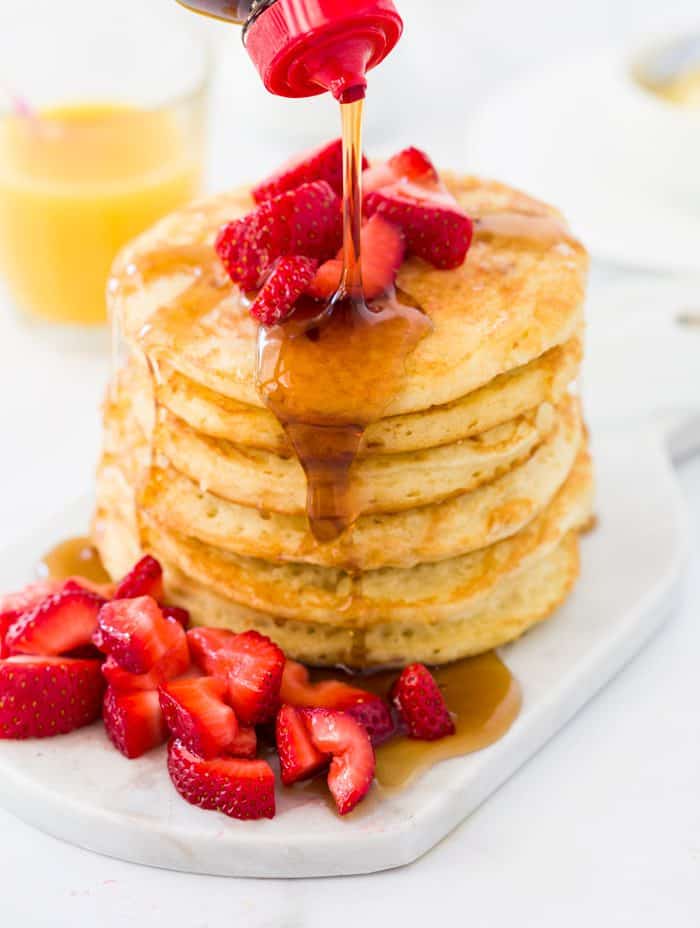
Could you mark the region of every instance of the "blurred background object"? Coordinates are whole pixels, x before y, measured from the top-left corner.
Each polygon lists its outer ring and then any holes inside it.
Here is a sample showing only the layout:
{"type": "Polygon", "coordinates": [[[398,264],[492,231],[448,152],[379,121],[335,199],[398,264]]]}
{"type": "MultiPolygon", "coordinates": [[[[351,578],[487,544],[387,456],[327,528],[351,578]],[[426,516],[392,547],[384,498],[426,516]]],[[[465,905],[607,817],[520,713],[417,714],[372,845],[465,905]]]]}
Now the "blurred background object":
{"type": "Polygon", "coordinates": [[[121,246],[162,216],[192,199],[199,192],[203,159],[205,98],[209,60],[204,46],[171,9],[164,17],[153,4],[97,4],[83,0],[35,0],[30,4],[13,4],[8,21],[0,30],[0,267],[17,306],[31,315],[53,322],[94,323],[105,322],[104,288],[111,262],[121,246]]]}

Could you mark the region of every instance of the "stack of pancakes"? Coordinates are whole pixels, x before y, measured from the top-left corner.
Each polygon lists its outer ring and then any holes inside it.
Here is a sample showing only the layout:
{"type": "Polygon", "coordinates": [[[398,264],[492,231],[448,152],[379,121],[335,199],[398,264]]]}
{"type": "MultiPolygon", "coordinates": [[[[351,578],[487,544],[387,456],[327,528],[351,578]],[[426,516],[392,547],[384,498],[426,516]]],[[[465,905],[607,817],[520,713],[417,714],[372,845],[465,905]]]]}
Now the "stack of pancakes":
{"type": "Polygon", "coordinates": [[[405,375],[384,417],[367,428],[352,473],[352,489],[361,504],[361,517],[334,542],[316,541],[305,516],[306,478],[281,426],[260,400],[255,381],[257,323],[249,316],[247,299],[226,279],[211,246],[219,226],[253,208],[247,193],[225,194],[172,215],[127,248],[117,261],[109,296],[130,354],[108,391],[93,537],[111,575],[120,577],[144,551],[154,554],[164,565],[168,598],[190,609],[194,622],[238,630],[255,628],[275,639],[289,656],[312,663],[364,667],[420,661],[442,663],[499,646],[550,614],[570,592],[579,568],[578,533],[591,519],[592,479],[579,401],[572,389],[580,365],[586,254],[553,210],[505,186],[472,178],[447,178],[449,188],[476,222],[476,238],[462,268],[441,272],[414,258],[403,263],[397,288],[429,316],[433,327],[407,359],[405,375]]]}

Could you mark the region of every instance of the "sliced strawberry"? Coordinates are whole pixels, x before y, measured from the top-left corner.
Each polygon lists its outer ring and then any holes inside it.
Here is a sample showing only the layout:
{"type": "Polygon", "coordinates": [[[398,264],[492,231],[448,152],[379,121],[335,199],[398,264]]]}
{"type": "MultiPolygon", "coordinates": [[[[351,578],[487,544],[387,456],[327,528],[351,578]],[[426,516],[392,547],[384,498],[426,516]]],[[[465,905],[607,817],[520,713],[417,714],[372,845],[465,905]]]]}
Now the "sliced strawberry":
{"type": "Polygon", "coordinates": [[[35,582],[26,586],[21,591],[0,596],[0,636],[4,623],[7,627],[24,613],[32,610],[44,600],[64,587],[64,581],[51,578],[35,582]]]}
{"type": "MultiPolygon", "coordinates": [[[[336,140],[292,158],[276,172],[255,187],[252,192],[255,201],[259,203],[306,183],[314,181],[326,181],[339,196],[343,193],[343,164],[341,139],[336,140]]],[[[368,164],[367,159],[363,157],[363,170],[368,164]]]]}
{"type": "Polygon", "coordinates": [[[269,276],[250,307],[250,314],[263,325],[271,326],[279,323],[291,314],[297,301],[305,291],[313,279],[318,265],[317,261],[301,256],[279,258],[273,265],[269,276]]]}
{"type": "Polygon", "coordinates": [[[378,214],[404,231],[408,251],[440,269],[451,269],[460,266],[464,261],[472,239],[473,227],[472,221],[449,194],[441,192],[433,195],[417,184],[400,182],[394,186],[370,192],[364,199],[363,208],[367,216],[378,214]]]}
{"type": "Polygon", "coordinates": [[[118,584],[112,599],[130,599],[145,596],[150,596],[156,600],[161,600],[164,594],[163,585],[163,572],[160,563],[151,556],[147,555],[140,560],[118,584]]]}
{"type": "Polygon", "coordinates": [[[161,610],[165,618],[176,622],[181,625],[183,629],[187,630],[190,625],[190,615],[189,611],[181,607],[171,605],[161,604],[161,610]]]}
{"type": "Polygon", "coordinates": [[[116,600],[103,606],[99,614],[98,625],[92,640],[103,653],[113,657],[123,669],[136,674],[148,673],[161,661],[170,658],[187,666],[189,659],[186,634],[179,623],[167,620],[155,600],[147,595],[134,599],[116,600]]]}
{"type": "Polygon", "coordinates": [[[329,756],[316,749],[311,739],[301,711],[290,705],[283,705],[278,712],[275,729],[275,738],[279,757],[282,781],[286,786],[311,777],[329,764],[329,756]]]}
{"type": "Polygon", "coordinates": [[[37,738],[66,733],[89,724],[99,717],[104,686],[99,662],[59,657],[16,656],[0,661],[0,739],[14,739],[37,738]]]}
{"type": "Polygon", "coordinates": [[[177,680],[160,687],[160,703],[166,722],[172,735],[177,738],[190,750],[204,758],[213,758],[228,750],[235,740],[238,730],[238,724],[233,710],[224,701],[227,690],[226,682],[214,677],[201,677],[190,679],[177,680]]]}
{"type": "Polygon", "coordinates": [[[232,280],[245,289],[253,289],[260,286],[266,274],[276,259],[284,256],[299,255],[322,261],[332,256],[340,246],[342,239],[341,205],[338,196],[324,180],[305,184],[264,202],[248,215],[225,226],[218,235],[215,248],[232,280]]]}
{"type": "Polygon", "coordinates": [[[106,691],[103,708],[103,719],[108,736],[118,750],[128,758],[133,759],[141,756],[166,741],[168,736],[168,729],[161,711],[158,690],[126,692],[120,692],[109,686],[106,691]]]}
{"type": "Polygon", "coordinates": [[[205,673],[225,679],[228,685],[228,698],[240,723],[251,725],[260,724],[273,719],[279,705],[279,695],[285,659],[283,652],[268,638],[255,631],[250,631],[237,635],[217,629],[203,629],[197,628],[188,633],[194,659],[205,673]]]}
{"type": "Polygon", "coordinates": [[[423,185],[437,185],[440,181],[438,173],[432,161],[426,153],[415,147],[409,147],[388,159],[387,166],[396,180],[406,179],[423,185]]]}
{"type": "Polygon", "coordinates": [[[203,759],[187,749],[182,742],[172,739],[168,749],[168,770],[174,787],[187,802],[205,809],[218,811],[230,817],[245,820],[275,817],[274,774],[269,765],[263,760],[250,760],[235,758],[203,759]]]}
{"type": "Polygon", "coordinates": [[[391,696],[406,726],[409,737],[422,740],[435,740],[455,733],[455,726],[442,694],[435,680],[423,664],[411,664],[404,669],[392,688],[391,696]]]}
{"type": "Polygon", "coordinates": [[[374,777],[375,767],[375,754],[366,731],[356,720],[346,713],[322,709],[304,709],[302,715],[314,746],[320,753],[332,755],[327,781],[340,815],[344,815],[352,811],[368,792],[374,777]]]}
{"type": "Polygon", "coordinates": [[[392,736],[396,729],[388,704],[377,695],[339,680],[325,680],[313,684],[309,682],[309,671],[301,664],[287,659],[283,673],[280,697],[282,702],[297,707],[324,708],[348,712],[365,727],[374,745],[382,743],[392,736]]]}
{"type": "MultiPolygon", "coordinates": [[[[405,238],[400,229],[375,214],[363,227],[361,233],[361,263],[364,295],[367,300],[372,300],[386,293],[394,285],[397,272],[403,260],[405,252],[405,238]]],[[[320,267],[308,287],[309,294],[318,299],[329,299],[339,288],[343,265],[342,256],[326,262],[320,267]]]]}
{"type": "Polygon", "coordinates": [[[387,187],[395,183],[399,179],[394,172],[388,163],[384,163],[373,165],[364,170],[362,177],[362,185],[363,197],[373,191],[387,187]]]}
{"type": "Polygon", "coordinates": [[[232,743],[225,752],[235,757],[252,759],[256,757],[257,751],[257,734],[254,726],[239,726],[237,735],[232,743]]]}
{"type": "Polygon", "coordinates": [[[49,655],[58,655],[90,644],[92,635],[96,628],[98,616],[105,599],[80,587],[72,581],[61,590],[44,599],[33,609],[22,614],[10,627],[5,636],[5,646],[10,653],[23,653],[49,655]]]}
{"type": "Polygon", "coordinates": [[[207,627],[198,627],[190,629],[187,633],[188,643],[193,662],[207,675],[215,675],[217,670],[221,667],[221,652],[225,650],[235,637],[235,633],[222,629],[207,627]]]}
{"type": "Polygon", "coordinates": [[[102,666],[102,672],[109,686],[116,690],[128,692],[136,690],[154,690],[171,680],[184,674],[189,669],[189,656],[180,648],[176,648],[164,656],[149,672],[142,674],[133,674],[123,669],[112,656],[107,657],[102,666]]]}

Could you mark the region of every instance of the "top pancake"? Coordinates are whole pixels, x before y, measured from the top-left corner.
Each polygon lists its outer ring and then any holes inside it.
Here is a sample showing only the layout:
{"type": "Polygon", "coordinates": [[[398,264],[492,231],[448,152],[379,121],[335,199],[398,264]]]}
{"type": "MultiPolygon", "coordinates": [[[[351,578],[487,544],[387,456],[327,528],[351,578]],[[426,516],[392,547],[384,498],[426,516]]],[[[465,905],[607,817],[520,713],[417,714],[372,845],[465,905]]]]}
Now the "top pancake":
{"type": "MultiPolygon", "coordinates": [[[[398,275],[397,287],[427,314],[434,325],[407,360],[405,376],[385,414],[391,416],[416,412],[463,397],[503,373],[525,365],[573,337],[580,326],[587,262],[586,250],[570,236],[557,213],[552,208],[496,182],[446,176],[446,183],[465,210],[477,220],[477,235],[463,266],[454,270],[440,271],[415,258],[404,263],[398,275]]],[[[226,279],[216,259],[211,260],[216,286],[203,300],[180,298],[196,282],[199,268],[191,259],[192,253],[210,258],[210,247],[220,225],[249,211],[254,205],[246,191],[233,191],[173,213],[126,248],[116,261],[109,295],[110,309],[118,318],[129,343],[145,345],[152,360],[166,362],[173,369],[201,386],[242,403],[262,407],[255,381],[257,323],[250,316],[244,295],[226,279]],[[178,248],[180,260],[162,259],[178,248]]]]}

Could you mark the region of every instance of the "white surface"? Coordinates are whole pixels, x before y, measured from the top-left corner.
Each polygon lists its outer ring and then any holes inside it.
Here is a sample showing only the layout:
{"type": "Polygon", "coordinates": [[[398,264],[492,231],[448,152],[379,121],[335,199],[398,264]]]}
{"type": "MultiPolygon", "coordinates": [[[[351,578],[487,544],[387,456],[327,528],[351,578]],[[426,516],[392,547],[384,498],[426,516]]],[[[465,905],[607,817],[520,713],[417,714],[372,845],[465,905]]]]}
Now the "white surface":
{"type": "MultiPolygon", "coordinates": [[[[686,552],[686,522],[672,469],[655,433],[648,431],[618,430],[598,435],[595,443],[599,525],[584,541],[582,577],[574,594],[555,618],[504,650],[504,658],[523,688],[523,710],[508,735],[489,749],[436,766],[414,785],[391,796],[373,793],[351,819],[340,820],[319,797],[297,790],[278,789],[278,814],[273,821],[240,823],[191,807],[179,799],[168,780],[163,749],[130,763],[112,749],[100,724],[66,737],[37,741],[0,743],[0,804],[35,826],[82,846],[131,861],[185,871],[226,876],[293,877],[346,875],[373,872],[409,863],[433,847],[557,732],[638,650],[677,607],[686,552]],[[637,504],[643,494],[646,504],[640,513],[637,504]]],[[[31,578],[40,551],[33,539],[0,557],[0,589],[10,589],[18,577],[31,578]]],[[[91,502],[86,499],[40,533],[47,542],[83,533],[90,517],[91,502]]]]}
{"type": "MultiPolygon", "coordinates": [[[[659,928],[697,928],[700,908],[700,740],[698,736],[700,627],[700,460],[690,460],[679,471],[694,533],[686,605],[644,652],[556,738],[433,852],[408,868],[368,877],[289,882],[218,879],[155,871],[94,855],[49,838],[0,811],[0,924],[20,928],[122,928],[145,922],[187,928],[242,925],[246,928],[334,928],[399,924],[407,928],[459,921],[477,928],[504,928],[535,924],[540,928],[659,928]]],[[[593,0],[564,4],[559,0],[441,1],[439,14],[426,24],[425,0],[398,0],[407,20],[406,38],[384,68],[375,73],[372,108],[386,118],[391,140],[367,136],[370,148],[423,144],[443,163],[465,168],[463,130],[472,109],[492,90],[514,78],[525,79],[545,61],[607,42],[631,42],[653,30],[668,31],[676,19],[698,13],[697,0],[593,0]],[[444,56],[434,50],[441,23],[461,51],[444,56]]],[[[97,409],[107,374],[107,356],[84,350],[55,348],[56,336],[19,326],[5,303],[0,308],[0,549],[31,532],[90,487],[99,438],[97,409]]],[[[287,142],[284,121],[261,133],[240,122],[223,89],[214,116],[217,146],[212,152],[212,185],[218,188],[274,166],[281,155],[298,147],[298,138],[287,142]]],[[[590,304],[595,312],[611,281],[664,284],[659,278],[626,275],[596,266],[590,304]]],[[[649,378],[661,388],[676,375],[672,356],[661,354],[649,378]]],[[[625,392],[634,397],[638,382],[608,378],[617,409],[625,392]]],[[[611,307],[611,329],[635,305],[611,307]]],[[[597,360],[589,355],[584,382],[596,382],[597,360]]],[[[336,119],[317,127],[321,139],[336,131],[336,119]]]]}

